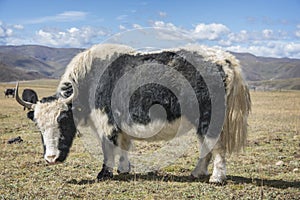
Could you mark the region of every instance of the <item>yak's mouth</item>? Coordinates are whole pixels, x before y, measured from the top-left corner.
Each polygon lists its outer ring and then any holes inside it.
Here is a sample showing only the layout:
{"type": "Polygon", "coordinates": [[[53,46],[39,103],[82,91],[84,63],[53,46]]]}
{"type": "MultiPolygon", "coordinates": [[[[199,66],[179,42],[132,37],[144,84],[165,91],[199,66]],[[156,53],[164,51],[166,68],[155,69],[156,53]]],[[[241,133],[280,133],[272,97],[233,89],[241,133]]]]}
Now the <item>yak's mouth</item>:
{"type": "Polygon", "coordinates": [[[47,164],[52,165],[63,163],[66,159],[68,155],[68,152],[70,151],[60,151],[58,157],[57,155],[49,156],[45,156],[45,158],[44,158],[47,163],[47,164]]]}

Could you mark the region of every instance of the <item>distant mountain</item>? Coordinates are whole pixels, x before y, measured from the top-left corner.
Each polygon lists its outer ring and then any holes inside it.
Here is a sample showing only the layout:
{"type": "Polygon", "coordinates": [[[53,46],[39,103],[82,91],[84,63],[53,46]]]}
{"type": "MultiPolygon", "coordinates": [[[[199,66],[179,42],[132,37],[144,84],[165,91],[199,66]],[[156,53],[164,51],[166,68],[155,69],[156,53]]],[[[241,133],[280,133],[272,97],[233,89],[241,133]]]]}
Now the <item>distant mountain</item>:
{"type": "Polygon", "coordinates": [[[31,80],[36,79],[49,78],[39,72],[35,71],[27,71],[9,66],[5,64],[0,62],[0,82],[6,82],[22,80],[31,80]]]}
{"type": "MultiPolygon", "coordinates": [[[[52,48],[43,46],[33,45],[24,45],[22,46],[0,46],[0,63],[1,63],[12,70],[17,69],[25,72],[25,73],[35,73],[39,74],[35,79],[40,78],[40,75],[50,78],[58,78],[64,72],[65,68],[69,62],[75,55],[84,50],[85,49],[71,48],[52,48]]],[[[26,77],[20,77],[20,79],[26,79],[26,77]]],[[[0,81],[4,81],[1,78],[0,81]]]]}
{"type": "Polygon", "coordinates": [[[230,52],[237,57],[236,58],[240,60],[242,67],[246,80],[251,81],[273,80],[284,79],[296,78],[300,78],[300,59],[278,58],[260,57],[247,53],[238,53],[230,52]]]}
{"type": "MultiPolygon", "coordinates": [[[[20,80],[27,80],[45,78],[59,78],[63,73],[67,65],[73,57],[85,49],[75,48],[52,48],[44,46],[32,45],[25,45],[21,46],[0,46],[0,68],[1,72],[0,77],[0,82],[20,80]]],[[[259,57],[248,53],[240,53],[230,52],[237,57],[236,58],[240,60],[242,66],[242,70],[245,77],[249,84],[261,87],[274,88],[283,88],[296,89],[300,88],[300,59],[280,58],[259,57]]]]}

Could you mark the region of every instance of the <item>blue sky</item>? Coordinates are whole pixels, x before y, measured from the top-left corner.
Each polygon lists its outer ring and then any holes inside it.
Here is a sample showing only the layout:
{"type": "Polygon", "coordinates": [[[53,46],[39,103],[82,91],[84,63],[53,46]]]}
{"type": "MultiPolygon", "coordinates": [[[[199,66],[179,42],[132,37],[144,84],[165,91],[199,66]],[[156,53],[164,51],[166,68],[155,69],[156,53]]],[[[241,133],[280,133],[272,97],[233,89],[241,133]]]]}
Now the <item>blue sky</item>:
{"type": "Polygon", "coordinates": [[[283,57],[300,58],[300,0],[254,0],[250,1],[234,0],[180,1],[174,0],[170,1],[156,0],[152,1],[148,0],[143,1],[131,0],[124,1],[118,0],[105,1],[79,0],[53,0],[49,1],[37,0],[0,0],[0,45],[12,45],[35,44],[56,47],[77,47],[86,48],[94,44],[99,43],[117,33],[137,28],[152,27],[169,29],[175,32],[182,33],[187,37],[200,44],[205,44],[232,51],[253,53],[260,56],[283,57]]]}

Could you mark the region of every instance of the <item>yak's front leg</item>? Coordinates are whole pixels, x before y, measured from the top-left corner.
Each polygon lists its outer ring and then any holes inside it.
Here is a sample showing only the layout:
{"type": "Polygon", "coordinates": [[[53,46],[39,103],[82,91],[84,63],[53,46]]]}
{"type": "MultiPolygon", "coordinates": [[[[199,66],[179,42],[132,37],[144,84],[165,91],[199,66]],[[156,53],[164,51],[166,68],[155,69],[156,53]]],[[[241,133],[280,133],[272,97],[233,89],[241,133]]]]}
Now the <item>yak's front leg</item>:
{"type": "Polygon", "coordinates": [[[210,151],[206,156],[202,157],[200,157],[198,161],[196,166],[191,175],[193,176],[191,177],[198,178],[202,177],[207,176],[209,175],[208,170],[208,166],[212,157],[212,153],[210,151]]]}
{"type": "Polygon", "coordinates": [[[109,179],[113,177],[113,170],[115,162],[115,158],[116,148],[117,148],[113,141],[109,139],[105,136],[103,136],[102,139],[102,149],[104,158],[103,163],[102,170],[98,173],[97,178],[98,180],[102,180],[109,179]]]}
{"type": "Polygon", "coordinates": [[[131,141],[127,135],[125,133],[121,133],[118,138],[118,147],[120,157],[119,159],[119,163],[117,171],[120,174],[125,174],[129,173],[131,169],[131,165],[129,161],[128,154],[128,152],[131,146],[131,141]]]}
{"type": "Polygon", "coordinates": [[[131,168],[131,167],[128,157],[128,152],[124,150],[121,150],[120,155],[119,163],[117,171],[120,174],[128,174],[130,172],[131,168]]]}

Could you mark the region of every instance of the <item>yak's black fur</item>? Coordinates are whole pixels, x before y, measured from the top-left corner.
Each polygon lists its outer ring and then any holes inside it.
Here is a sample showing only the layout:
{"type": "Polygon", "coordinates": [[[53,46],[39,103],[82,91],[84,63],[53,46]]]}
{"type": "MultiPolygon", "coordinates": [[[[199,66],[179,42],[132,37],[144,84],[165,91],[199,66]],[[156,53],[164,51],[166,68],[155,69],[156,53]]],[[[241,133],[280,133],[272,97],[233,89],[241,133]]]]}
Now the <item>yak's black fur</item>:
{"type": "MultiPolygon", "coordinates": [[[[118,130],[118,126],[114,118],[113,112],[116,112],[111,107],[111,102],[113,91],[121,77],[128,72],[135,69],[137,67],[148,63],[153,64],[163,65],[171,67],[181,74],[190,84],[197,98],[200,112],[200,119],[196,119],[192,114],[186,117],[198,127],[198,134],[203,135],[205,134],[209,125],[211,116],[211,99],[208,88],[200,72],[190,63],[183,57],[177,53],[171,52],[153,53],[151,54],[139,55],[121,55],[110,64],[106,69],[99,80],[97,87],[95,98],[96,109],[104,110],[108,117],[108,122],[118,130]]],[[[143,124],[146,125],[152,120],[160,119],[160,115],[155,115],[155,112],[150,118],[150,111],[151,106],[158,104],[164,107],[167,115],[166,118],[169,123],[181,117],[181,106],[176,95],[171,91],[175,91],[182,95],[181,98],[186,99],[184,103],[189,104],[188,97],[184,90],[182,93],[179,82],[169,88],[157,83],[150,83],[141,86],[136,90],[130,98],[129,107],[130,116],[121,116],[122,120],[127,122],[143,124]]],[[[221,66],[216,66],[215,68],[225,81],[225,74],[221,66]]],[[[120,98],[119,102],[125,104],[129,102],[124,102],[120,98]]],[[[190,110],[194,110],[196,108],[189,108],[190,110]]],[[[204,65],[205,61],[201,61],[204,65]]],[[[216,64],[208,63],[212,65],[216,64]]]]}

